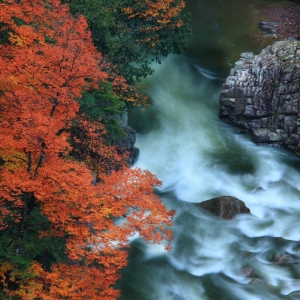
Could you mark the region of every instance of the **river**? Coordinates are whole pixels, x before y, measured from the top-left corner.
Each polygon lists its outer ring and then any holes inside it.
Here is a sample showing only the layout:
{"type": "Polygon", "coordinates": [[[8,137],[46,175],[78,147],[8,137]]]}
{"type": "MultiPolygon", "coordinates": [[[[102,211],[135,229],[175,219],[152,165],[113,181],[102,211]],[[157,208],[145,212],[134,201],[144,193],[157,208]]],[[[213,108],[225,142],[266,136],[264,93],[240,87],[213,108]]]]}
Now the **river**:
{"type": "Polygon", "coordinates": [[[122,278],[117,285],[122,293],[120,300],[289,300],[300,299],[300,172],[300,161],[284,150],[254,145],[248,136],[237,133],[234,129],[222,123],[218,118],[218,102],[222,84],[241,52],[251,51],[257,54],[263,47],[248,37],[257,32],[258,16],[253,5],[245,0],[187,0],[187,10],[193,13],[192,23],[193,35],[188,42],[188,47],[182,55],[169,57],[160,65],[154,66],[156,73],[142,83],[154,101],[152,107],[144,111],[137,109],[130,112],[130,125],[138,131],[136,146],[142,151],[135,167],[151,170],[164,184],[156,191],[169,209],[175,209],[173,251],[165,252],[162,246],[147,246],[139,239],[134,240],[129,251],[129,265],[122,272],[122,278]],[[241,215],[230,221],[219,219],[200,209],[196,203],[221,195],[234,196],[244,201],[251,211],[251,215],[241,215]],[[248,278],[245,273],[253,268],[252,278],[248,278]]]}

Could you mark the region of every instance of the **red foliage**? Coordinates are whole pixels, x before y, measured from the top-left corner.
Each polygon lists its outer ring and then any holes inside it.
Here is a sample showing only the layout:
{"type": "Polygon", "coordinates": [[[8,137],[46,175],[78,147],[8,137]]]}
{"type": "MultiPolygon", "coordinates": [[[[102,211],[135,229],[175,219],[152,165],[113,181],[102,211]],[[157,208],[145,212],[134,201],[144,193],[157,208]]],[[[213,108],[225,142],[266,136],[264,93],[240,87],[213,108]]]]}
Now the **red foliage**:
{"type": "MultiPolygon", "coordinates": [[[[71,147],[68,142],[71,123],[76,116],[79,108],[76,99],[83,91],[97,87],[98,81],[105,81],[108,75],[101,70],[101,56],[94,47],[84,18],[79,16],[75,19],[70,15],[67,7],[54,0],[43,1],[9,0],[0,3],[2,30],[9,30],[10,36],[9,43],[0,45],[0,153],[2,164],[0,168],[0,211],[1,215],[0,224],[2,231],[6,225],[6,218],[9,214],[17,222],[24,225],[32,207],[38,206],[51,222],[51,235],[67,237],[66,263],[53,265],[51,272],[46,272],[34,261],[31,268],[33,276],[20,284],[18,290],[5,290],[10,297],[15,295],[23,299],[101,299],[115,299],[119,294],[111,286],[119,277],[118,270],[126,265],[126,253],[120,249],[127,246],[128,238],[137,232],[141,234],[147,242],[156,243],[166,240],[168,248],[172,233],[165,227],[171,225],[172,212],[166,211],[159,198],[152,193],[153,186],[161,184],[154,176],[146,171],[126,169],[106,175],[100,170],[101,181],[98,185],[93,184],[93,179],[91,162],[78,162],[67,157],[71,147]],[[125,221],[117,226],[116,219],[125,221]],[[15,208],[22,213],[14,213],[15,208]]],[[[101,130],[100,125],[90,123],[86,120],[79,119],[88,137],[89,147],[107,157],[114,157],[113,149],[106,147],[98,137],[101,130]]],[[[12,266],[6,262],[0,269],[0,279],[12,266]]]]}

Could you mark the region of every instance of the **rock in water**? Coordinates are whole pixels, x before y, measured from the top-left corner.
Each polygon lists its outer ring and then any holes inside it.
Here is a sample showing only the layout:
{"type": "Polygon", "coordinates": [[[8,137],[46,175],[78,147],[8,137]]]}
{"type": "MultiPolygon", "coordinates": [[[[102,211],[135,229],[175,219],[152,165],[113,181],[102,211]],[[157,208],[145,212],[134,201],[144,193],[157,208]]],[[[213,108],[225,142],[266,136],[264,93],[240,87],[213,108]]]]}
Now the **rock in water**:
{"type": "Polygon", "coordinates": [[[259,24],[260,27],[262,31],[264,31],[270,34],[276,34],[277,32],[278,26],[281,26],[281,23],[279,22],[262,21],[261,21],[259,24]]]}
{"type": "Polygon", "coordinates": [[[212,213],[213,214],[225,219],[230,219],[234,218],[237,214],[250,213],[250,209],[246,206],[244,202],[234,197],[228,196],[224,196],[220,197],[217,197],[200,203],[200,207],[212,213]]]}
{"type": "Polygon", "coordinates": [[[252,277],[254,273],[254,272],[253,268],[249,267],[244,267],[246,268],[243,268],[241,272],[243,276],[244,275],[246,277],[252,277]]]}
{"type": "Polygon", "coordinates": [[[287,40],[277,42],[266,48],[258,55],[251,53],[242,53],[234,68],[230,71],[230,75],[223,86],[220,98],[220,111],[219,115],[222,120],[238,127],[243,131],[252,133],[253,141],[259,144],[278,146],[283,145],[300,156],[300,144],[299,140],[300,136],[300,41],[294,41],[287,40]]]}

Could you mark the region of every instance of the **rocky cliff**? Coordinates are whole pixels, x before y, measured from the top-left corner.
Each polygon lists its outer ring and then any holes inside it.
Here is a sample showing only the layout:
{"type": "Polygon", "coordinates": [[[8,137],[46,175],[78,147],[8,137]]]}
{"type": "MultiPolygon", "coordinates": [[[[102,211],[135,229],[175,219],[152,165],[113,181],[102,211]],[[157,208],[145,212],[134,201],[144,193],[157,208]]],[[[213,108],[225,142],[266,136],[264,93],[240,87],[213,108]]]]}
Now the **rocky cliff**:
{"type": "Polygon", "coordinates": [[[140,152],[139,148],[135,147],[136,137],[136,131],[129,126],[125,126],[121,128],[123,128],[125,135],[126,136],[118,138],[113,141],[113,145],[117,146],[117,150],[120,154],[124,154],[126,151],[129,155],[128,160],[128,163],[132,166],[137,160],[140,152]]]}
{"type": "Polygon", "coordinates": [[[114,139],[112,142],[113,145],[117,146],[117,151],[121,154],[125,154],[126,151],[129,155],[128,159],[128,163],[132,166],[137,160],[140,152],[139,148],[135,147],[136,137],[136,131],[128,125],[128,114],[127,110],[124,110],[123,114],[114,116],[119,120],[119,122],[120,126],[124,132],[124,136],[114,139]]]}
{"type": "Polygon", "coordinates": [[[252,133],[253,141],[259,144],[266,144],[274,146],[278,146],[283,145],[295,152],[295,154],[300,156],[300,145],[299,141],[300,133],[300,41],[291,41],[287,40],[277,42],[266,48],[258,55],[251,53],[242,53],[223,86],[220,98],[220,111],[219,116],[224,121],[240,128],[242,131],[252,133]]]}

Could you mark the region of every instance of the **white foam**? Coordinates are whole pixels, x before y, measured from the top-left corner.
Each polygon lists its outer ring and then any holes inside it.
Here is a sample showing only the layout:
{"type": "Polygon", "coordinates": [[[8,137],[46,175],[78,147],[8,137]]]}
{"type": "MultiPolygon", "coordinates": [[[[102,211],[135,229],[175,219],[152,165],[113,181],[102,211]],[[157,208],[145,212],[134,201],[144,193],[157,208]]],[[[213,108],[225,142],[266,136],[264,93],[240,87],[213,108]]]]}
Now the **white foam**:
{"type": "MultiPolygon", "coordinates": [[[[299,284],[290,272],[283,267],[267,259],[275,249],[268,239],[280,237],[286,240],[300,241],[300,172],[282,161],[282,154],[274,149],[255,145],[245,136],[235,134],[217,120],[218,94],[210,84],[211,80],[203,80],[197,83],[191,78],[188,64],[179,64],[171,59],[149,80],[153,82],[150,92],[154,100],[155,120],[158,125],[151,131],[145,134],[138,135],[137,144],[141,151],[139,159],[135,166],[150,170],[164,183],[157,191],[172,193],[165,200],[170,207],[176,208],[176,216],[173,227],[174,233],[173,250],[169,253],[164,251],[162,246],[147,246],[143,257],[147,260],[160,256],[165,256],[174,270],[199,278],[213,274],[223,274],[233,280],[220,282],[224,289],[244,300],[278,300],[281,296],[298,290],[299,284]],[[242,215],[231,221],[220,220],[196,208],[192,203],[198,203],[211,198],[223,195],[234,196],[244,201],[251,211],[252,215],[242,215]],[[241,270],[246,266],[253,267],[258,277],[263,279],[266,285],[257,292],[249,285],[250,279],[242,275],[241,270]],[[275,294],[269,291],[270,285],[276,289],[275,294]]],[[[176,273],[172,273],[174,284],[160,288],[160,299],[202,299],[199,290],[190,291],[182,286],[181,282],[184,277],[176,273]]],[[[201,74],[210,79],[214,79],[214,73],[199,67],[201,74]]],[[[296,252],[292,243],[287,250],[296,252]]]]}

